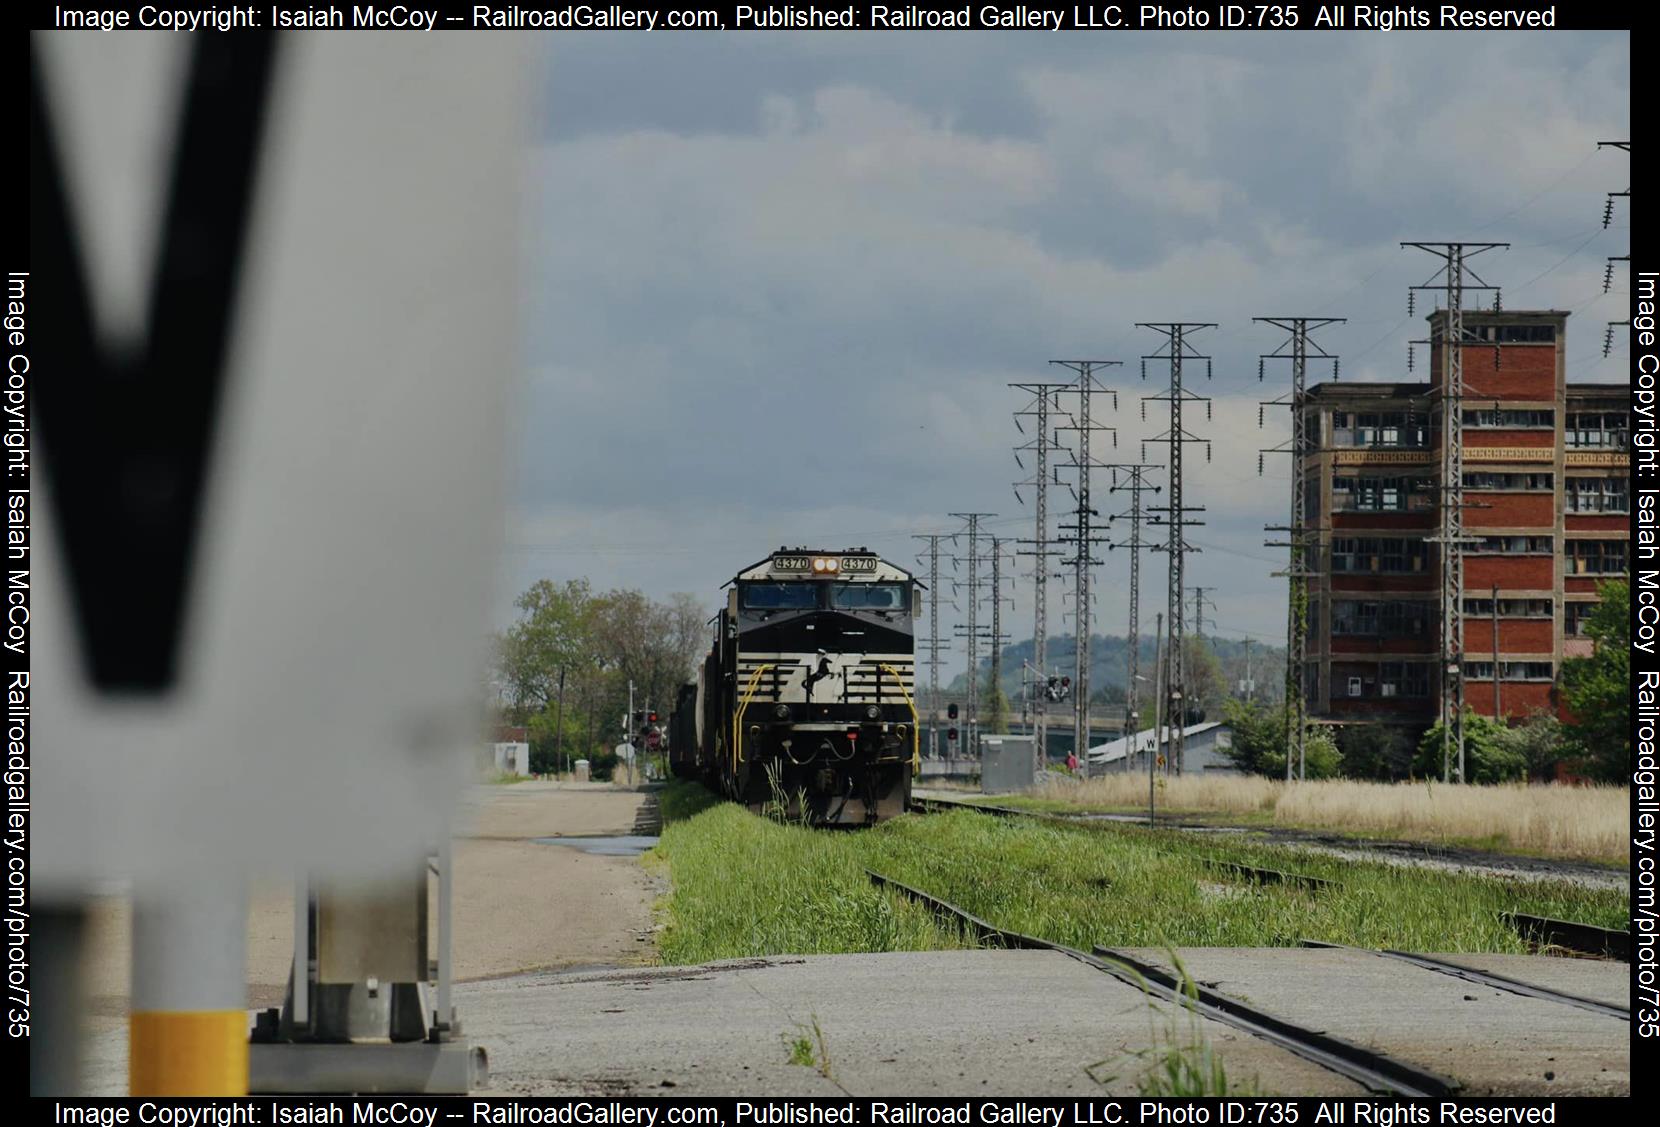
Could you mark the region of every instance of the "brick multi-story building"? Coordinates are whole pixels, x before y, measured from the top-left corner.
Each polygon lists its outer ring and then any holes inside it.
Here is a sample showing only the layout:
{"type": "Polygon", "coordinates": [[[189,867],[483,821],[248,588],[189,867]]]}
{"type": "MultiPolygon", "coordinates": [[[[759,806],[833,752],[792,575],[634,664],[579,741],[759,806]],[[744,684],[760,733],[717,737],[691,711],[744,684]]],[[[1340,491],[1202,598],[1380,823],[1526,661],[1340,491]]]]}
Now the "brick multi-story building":
{"type": "MultiPolygon", "coordinates": [[[[1465,700],[1475,711],[1518,718],[1539,709],[1558,710],[1555,685],[1563,658],[1590,652],[1582,627],[1600,582],[1629,569],[1629,390],[1621,385],[1567,382],[1565,311],[1469,311],[1464,314],[1463,399],[1465,700]]],[[[1446,314],[1430,315],[1430,382],[1417,384],[1322,383],[1309,389],[1304,406],[1309,446],[1305,462],[1306,513],[1320,544],[1310,585],[1306,676],[1311,714],[1329,719],[1364,718],[1427,725],[1438,719],[1442,687],[1439,552],[1436,542],[1442,493],[1440,394],[1446,314]]]]}

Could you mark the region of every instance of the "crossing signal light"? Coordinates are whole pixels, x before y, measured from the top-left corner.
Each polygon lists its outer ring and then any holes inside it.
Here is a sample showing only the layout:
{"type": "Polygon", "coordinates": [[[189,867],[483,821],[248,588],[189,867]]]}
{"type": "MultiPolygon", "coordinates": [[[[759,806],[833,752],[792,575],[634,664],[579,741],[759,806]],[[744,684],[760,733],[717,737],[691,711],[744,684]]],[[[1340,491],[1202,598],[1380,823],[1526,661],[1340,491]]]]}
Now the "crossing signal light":
{"type": "Polygon", "coordinates": [[[658,717],[658,713],[654,711],[649,711],[647,717],[647,722],[650,724],[657,724],[659,719],[658,717]]]}
{"type": "MultiPolygon", "coordinates": [[[[947,712],[948,718],[954,720],[958,717],[959,711],[959,706],[955,703],[949,703],[947,712]]],[[[951,738],[955,738],[954,734],[951,738]]]]}

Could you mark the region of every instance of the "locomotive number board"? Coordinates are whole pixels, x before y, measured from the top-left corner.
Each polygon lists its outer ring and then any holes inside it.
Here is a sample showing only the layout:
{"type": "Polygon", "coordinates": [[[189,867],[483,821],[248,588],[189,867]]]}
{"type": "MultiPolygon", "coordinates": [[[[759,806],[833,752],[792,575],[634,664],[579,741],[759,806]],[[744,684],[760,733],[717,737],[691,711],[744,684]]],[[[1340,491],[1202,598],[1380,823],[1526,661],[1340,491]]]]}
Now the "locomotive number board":
{"type": "Polygon", "coordinates": [[[878,556],[827,556],[815,557],[803,555],[788,554],[772,556],[772,570],[782,572],[810,572],[821,575],[832,576],[839,574],[869,574],[877,572],[878,556]],[[827,562],[829,567],[821,566],[827,562]]]}

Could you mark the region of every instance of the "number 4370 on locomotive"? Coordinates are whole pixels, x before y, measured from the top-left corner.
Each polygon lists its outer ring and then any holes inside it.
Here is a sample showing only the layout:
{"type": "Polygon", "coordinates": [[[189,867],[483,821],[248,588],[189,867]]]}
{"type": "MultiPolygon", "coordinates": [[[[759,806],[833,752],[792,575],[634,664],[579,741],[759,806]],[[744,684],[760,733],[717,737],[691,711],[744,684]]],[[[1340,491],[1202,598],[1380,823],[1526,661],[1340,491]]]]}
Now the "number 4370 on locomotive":
{"type": "Polygon", "coordinates": [[[758,812],[772,803],[784,802],[790,818],[826,825],[865,825],[903,813],[909,800],[913,774],[920,768],[918,718],[915,700],[914,625],[921,613],[922,585],[908,572],[861,548],[848,550],[783,549],[741,571],[730,581],[726,606],[715,618],[712,644],[694,683],[680,688],[670,734],[670,764],[676,776],[701,779],[758,812]]]}

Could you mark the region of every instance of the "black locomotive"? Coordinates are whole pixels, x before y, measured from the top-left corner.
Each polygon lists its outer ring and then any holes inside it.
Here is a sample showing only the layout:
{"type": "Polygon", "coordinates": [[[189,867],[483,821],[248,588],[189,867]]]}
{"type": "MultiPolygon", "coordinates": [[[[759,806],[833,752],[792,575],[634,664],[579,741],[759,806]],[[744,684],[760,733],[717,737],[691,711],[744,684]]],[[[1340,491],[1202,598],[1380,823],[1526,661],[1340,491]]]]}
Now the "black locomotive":
{"type": "Polygon", "coordinates": [[[742,571],[730,582],[727,605],[715,618],[712,645],[694,683],[681,687],[671,721],[669,762],[676,776],[699,779],[758,812],[775,809],[791,819],[822,825],[866,825],[903,813],[909,800],[913,773],[920,768],[913,625],[921,610],[921,584],[908,572],[861,548],[841,551],[782,549],[742,571]]]}

